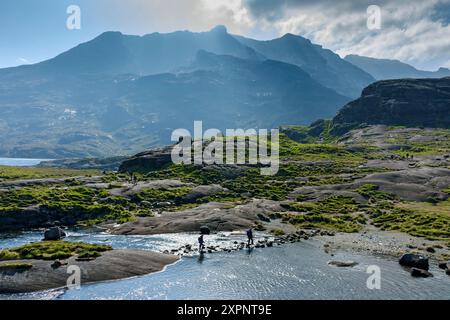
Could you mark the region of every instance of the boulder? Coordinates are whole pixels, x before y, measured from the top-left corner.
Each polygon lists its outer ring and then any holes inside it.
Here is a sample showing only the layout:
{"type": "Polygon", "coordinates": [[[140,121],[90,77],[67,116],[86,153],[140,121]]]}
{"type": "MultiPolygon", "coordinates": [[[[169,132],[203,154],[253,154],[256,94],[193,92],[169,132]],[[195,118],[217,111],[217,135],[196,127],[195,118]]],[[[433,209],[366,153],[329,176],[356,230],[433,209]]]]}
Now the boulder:
{"type": "Polygon", "coordinates": [[[413,267],[410,271],[411,272],[411,276],[416,277],[423,277],[421,278],[433,277],[433,275],[429,272],[425,270],[413,267]]]}
{"type": "Polygon", "coordinates": [[[384,81],[378,81],[365,88],[362,93],[360,98],[349,103],[341,109],[333,120],[333,125],[330,132],[335,135],[340,135],[364,124],[401,125],[411,127],[421,127],[444,128],[450,127],[450,78],[443,78],[441,79],[404,79],[384,81]]]}
{"type": "Polygon", "coordinates": [[[428,247],[427,246],[426,251],[430,253],[434,253],[437,251],[432,247],[428,247]]]}
{"type": "Polygon", "coordinates": [[[209,235],[211,232],[209,227],[207,226],[201,226],[200,229],[200,233],[204,235],[209,235]]]}
{"type": "Polygon", "coordinates": [[[439,262],[439,265],[438,265],[440,269],[446,270],[450,269],[450,260],[449,262],[443,261],[439,262]]]}
{"type": "Polygon", "coordinates": [[[412,267],[424,270],[429,270],[429,259],[419,255],[415,254],[408,253],[403,255],[402,256],[399,261],[400,265],[408,267],[412,267]]]}
{"type": "Polygon", "coordinates": [[[119,168],[119,172],[154,171],[162,168],[167,165],[172,163],[171,154],[172,150],[172,146],[167,146],[162,148],[149,150],[138,154],[122,162],[119,168]]]}
{"type": "Polygon", "coordinates": [[[55,260],[51,265],[52,268],[55,269],[56,269],[64,265],[68,265],[68,262],[59,260],[60,259],[55,260]]]}
{"type": "Polygon", "coordinates": [[[62,238],[66,237],[66,233],[60,228],[58,227],[54,227],[49,229],[44,232],[44,240],[47,241],[54,241],[64,239],[62,238]]]}
{"type": "Polygon", "coordinates": [[[270,218],[265,215],[261,213],[258,213],[257,215],[258,219],[264,222],[269,222],[271,221],[270,218]]]}

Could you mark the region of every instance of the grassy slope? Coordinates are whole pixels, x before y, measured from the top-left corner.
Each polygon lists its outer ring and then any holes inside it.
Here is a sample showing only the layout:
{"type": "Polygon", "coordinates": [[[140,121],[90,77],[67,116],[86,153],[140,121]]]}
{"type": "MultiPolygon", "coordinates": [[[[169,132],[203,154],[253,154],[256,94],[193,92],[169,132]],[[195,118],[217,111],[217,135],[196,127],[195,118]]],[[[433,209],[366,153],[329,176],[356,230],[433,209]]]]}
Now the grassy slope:
{"type": "MultiPolygon", "coordinates": [[[[324,133],[320,138],[311,137],[309,143],[298,143],[282,135],[280,148],[281,164],[278,174],[274,176],[261,176],[258,168],[248,168],[237,173],[229,172],[223,168],[205,168],[194,166],[173,165],[160,170],[137,175],[138,180],[161,179],[176,179],[197,184],[209,184],[216,183],[225,187],[230,191],[198,199],[193,203],[185,202],[184,197],[191,188],[147,189],[131,196],[112,196],[109,191],[120,187],[127,182],[128,177],[120,174],[111,174],[103,176],[103,180],[111,185],[109,190],[98,190],[80,185],[63,186],[59,185],[39,186],[4,191],[0,191],[0,218],[17,214],[22,209],[32,205],[46,206],[58,214],[55,219],[73,215],[77,223],[86,223],[93,224],[107,220],[122,222],[131,220],[138,216],[150,216],[161,206],[161,202],[167,202],[169,210],[178,210],[210,201],[227,201],[239,203],[253,197],[277,200],[286,200],[289,193],[297,187],[347,183],[356,177],[361,177],[373,172],[385,171],[387,169],[362,166],[369,159],[379,159],[383,156],[382,151],[366,142],[359,143],[357,151],[350,151],[324,133]]],[[[448,232],[450,224],[449,206],[447,202],[434,205],[427,203],[408,203],[380,191],[369,184],[354,191],[369,199],[369,205],[360,205],[345,197],[331,197],[315,203],[308,202],[301,198],[287,202],[286,207],[289,211],[281,217],[284,221],[305,228],[320,228],[351,232],[359,231],[369,222],[383,229],[400,230],[412,234],[435,239],[450,239],[448,232]]],[[[449,151],[450,130],[435,131],[440,141],[432,140],[425,142],[411,142],[410,137],[419,133],[426,135],[430,133],[419,130],[415,132],[395,134],[389,137],[390,141],[411,146],[408,150],[392,151],[397,154],[410,153],[407,155],[436,154],[449,151]]],[[[52,177],[74,176],[98,174],[98,172],[72,170],[0,167],[0,176],[7,180],[52,177]]]]}

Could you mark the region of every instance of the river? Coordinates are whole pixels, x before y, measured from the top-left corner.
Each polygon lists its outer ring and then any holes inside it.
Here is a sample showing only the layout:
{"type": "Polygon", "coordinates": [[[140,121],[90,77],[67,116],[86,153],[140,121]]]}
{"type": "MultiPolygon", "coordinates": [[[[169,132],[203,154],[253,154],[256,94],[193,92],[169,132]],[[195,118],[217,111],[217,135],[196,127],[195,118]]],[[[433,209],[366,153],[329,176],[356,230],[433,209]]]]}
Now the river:
{"type": "MultiPolygon", "coordinates": [[[[114,299],[130,299],[134,300],[153,299],[340,299],[450,299],[450,277],[432,264],[431,271],[435,276],[431,278],[412,278],[408,272],[400,266],[395,258],[348,252],[339,252],[333,257],[323,251],[319,242],[313,239],[299,243],[228,253],[223,252],[183,258],[177,263],[167,267],[165,271],[149,275],[109,282],[82,285],[80,289],[59,289],[20,295],[0,295],[0,299],[87,299],[91,300],[114,299]],[[366,283],[368,277],[367,266],[377,265],[381,271],[381,289],[368,289],[366,283]],[[360,264],[352,268],[340,268],[327,265],[328,260],[354,260],[360,264]]],[[[71,231],[67,240],[72,241],[81,241],[111,245],[115,248],[128,248],[159,251],[178,247],[186,243],[195,243],[197,235],[185,234],[146,236],[116,236],[101,232],[71,231]]],[[[20,234],[0,236],[0,248],[5,248],[41,240],[43,233],[33,232],[26,232],[20,234]]],[[[241,241],[243,236],[226,233],[206,237],[207,244],[222,244],[232,241],[241,241]]]]}

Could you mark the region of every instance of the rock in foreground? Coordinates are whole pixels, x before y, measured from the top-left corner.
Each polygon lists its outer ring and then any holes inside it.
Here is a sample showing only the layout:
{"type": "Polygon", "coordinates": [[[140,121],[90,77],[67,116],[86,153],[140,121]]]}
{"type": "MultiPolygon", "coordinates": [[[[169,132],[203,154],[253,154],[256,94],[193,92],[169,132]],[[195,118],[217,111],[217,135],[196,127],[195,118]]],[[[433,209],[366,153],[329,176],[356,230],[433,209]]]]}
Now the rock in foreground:
{"type": "Polygon", "coordinates": [[[419,255],[408,253],[410,254],[405,254],[400,258],[399,263],[403,266],[417,268],[423,270],[429,270],[429,259],[419,255]]]}
{"type": "Polygon", "coordinates": [[[67,264],[59,267],[52,266],[53,261],[35,260],[4,261],[0,262],[0,293],[21,293],[38,291],[63,287],[67,286],[67,280],[70,275],[67,271],[69,267],[74,265],[79,267],[81,271],[81,285],[94,282],[114,280],[147,274],[163,270],[165,266],[174,263],[179,259],[175,256],[147,251],[117,250],[113,250],[102,253],[102,255],[94,260],[86,261],[80,261],[74,256],[67,260],[67,264]],[[21,269],[1,268],[2,265],[11,265],[11,263],[18,265],[28,264],[33,266],[26,269],[21,269]]]}

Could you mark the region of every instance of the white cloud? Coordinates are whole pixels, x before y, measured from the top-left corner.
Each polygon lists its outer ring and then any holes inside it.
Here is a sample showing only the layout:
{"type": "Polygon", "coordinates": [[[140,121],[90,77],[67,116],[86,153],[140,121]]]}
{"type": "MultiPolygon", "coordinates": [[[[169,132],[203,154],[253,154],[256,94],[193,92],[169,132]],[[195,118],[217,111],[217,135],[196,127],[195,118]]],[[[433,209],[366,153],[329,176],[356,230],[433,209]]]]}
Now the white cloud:
{"type": "Polygon", "coordinates": [[[446,19],[439,19],[435,17],[438,12],[442,17],[442,8],[450,8],[450,0],[442,0],[376,1],[382,11],[382,30],[368,30],[366,25],[367,19],[366,9],[374,1],[351,1],[347,0],[337,1],[325,0],[321,1],[269,0],[243,0],[242,4],[251,10],[252,16],[255,20],[270,22],[272,27],[281,35],[288,32],[302,35],[317,43],[333,50],[344,56],[351,53],[380,58],[398,59],[423,68],[436,68],[448,62],[450,49],[450,27],[448,23],[450,14],[448,10],[446,19]],[[438,5],[441,12],[437,11],[438,5]]]}
{"type": "Polygon", "coordinates": [[[357,54],[380,58],[399,59],[422,68],[434,69],[449,62],[450,46],[450,0],[356,0],[207,0],[129,0],[125,3],[121,0],[96,0],[103,12],[98,16],[108,30],[118,30],[132,34],[143,34],[156,31],[165,32],[179,30],[206,31],[219,24],[226,25],[230,32],[260,39],[267,39],[277,37],[288,32],[301,35],[342,55],[357,54]],[[367,7],[373,4],[380,5],[382,12],[382,30],[367,30],[367,7]]]}

